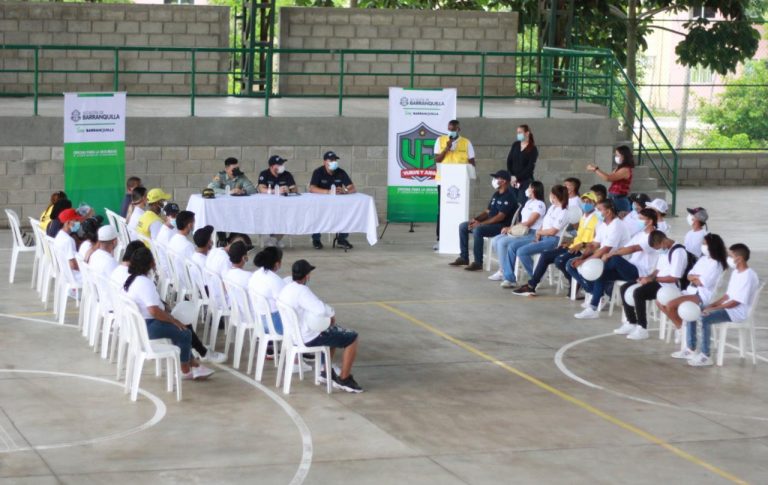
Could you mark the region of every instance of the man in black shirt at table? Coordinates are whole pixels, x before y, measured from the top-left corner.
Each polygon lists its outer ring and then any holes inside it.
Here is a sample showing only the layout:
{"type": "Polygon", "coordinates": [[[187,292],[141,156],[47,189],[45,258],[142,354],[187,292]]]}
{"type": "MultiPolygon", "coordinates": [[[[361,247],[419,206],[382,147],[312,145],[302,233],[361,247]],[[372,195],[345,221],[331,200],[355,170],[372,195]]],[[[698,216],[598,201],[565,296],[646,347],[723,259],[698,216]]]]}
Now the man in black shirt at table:
{"type": "MultiPolygon", "coordinates": [[[[356,189],[347,172],[339,167],[339,157],[332,151],[328,151],[323,156],[324,162],[323,166],[317,168],[313,173],[311,178],[309,191],[312,193],[325,194],[334,194],[339,195],[355,193],[356,189]]],[[[354,247],[348,242],[348,233],[338,233],[334,241],[334,246],[338,246],[346,250],[354,247]]],[[[321,235],[317,233],[312,235],[313,248],[322,250],[321,235]]]]}
{"type": "Polygon", "coordinates": [[[258,183],[258,189],[259,193],[274,193],[274,188],[278,187],[280,194],[295,193],[297,189],[294,178],[291,173],[286,170],[284,165],[287,160],[278,155],[274,155],[269,158],[268,163],[269,168],[264,170],[259,174],[258,183]]]}

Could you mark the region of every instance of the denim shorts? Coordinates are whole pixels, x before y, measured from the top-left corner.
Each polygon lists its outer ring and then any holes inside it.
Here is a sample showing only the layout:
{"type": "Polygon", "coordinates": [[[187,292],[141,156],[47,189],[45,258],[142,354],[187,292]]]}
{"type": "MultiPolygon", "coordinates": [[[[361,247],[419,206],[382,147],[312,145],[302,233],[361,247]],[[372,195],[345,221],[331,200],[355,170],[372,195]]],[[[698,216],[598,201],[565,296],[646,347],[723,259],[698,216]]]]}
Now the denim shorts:
{"type": "Polygon", "coordinates": [[[318,336],[310,341],[304,344],[309,347],[322,346],[326,346],[334,348],[346,348],[357,340],[358,335],[356,331],[345,329],[336,325],[332,325],[318,336]]]}

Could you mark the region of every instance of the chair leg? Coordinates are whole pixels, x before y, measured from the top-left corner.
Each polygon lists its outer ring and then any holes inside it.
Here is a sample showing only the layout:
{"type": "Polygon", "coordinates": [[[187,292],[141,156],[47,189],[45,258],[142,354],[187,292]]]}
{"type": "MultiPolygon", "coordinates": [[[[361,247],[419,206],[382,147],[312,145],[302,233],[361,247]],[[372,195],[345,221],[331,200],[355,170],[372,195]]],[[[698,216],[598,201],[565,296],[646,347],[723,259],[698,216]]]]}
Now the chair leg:
{"type": "Polygon", "coordinates": [[[144,359],[145,359],[144,355],[138,355],[135,360],[132,379],[131,390],[131,401],[136,401],[143,367],[144,359]]]}
{"type": "Polygon", "coordinates": [[[101,359],[107,359],[109,355],[110,339],[112,334],[111,330],[113,326],[113,318],[111,315],[103,317],[102,333],[101,354],[101,359]]]}
{"type": "Polygon", "coordinates": [[[296,356],[295,348],[291,345],[289,349],[287,349],[287,359],[283,362],[284,366],[283,387],[283,393],[287,395],[290,391],[290,387],[293,370],[293,362],[296,356]]]}
{"type": "Polygon", "coordinates": [[[257,340],[261,341],[263,339],[259,339],[255,331],[256,330],[251,329],[251,336],[249,340],[250,345],[249,350],[247,370],[247,374],[251,373],[253,369],[253,363],[254,359],[257,340]]]}
{"type": "Polygon", "coordinates": [[[175,356],[173,360],[176,391],[177,401],[182,401],[182,386],[181,377],[180,360],[180,356],[175,356]]]}
{"type": "Polygon", "coordinates": [[[727,337],[727,327],[724,327],[719,330],[718,348],[717,351],[717,365],[722,367],[724,358],[725,345],[727,337]]]}
{"type": "MultiPolygon", "coordinates": [[[[266,358],[266,353],[269,341],[267,338],[258,338],[258,350],[256,358],[256,366],[255,379],[260,383],[262,379],[264,366],[266,358]]],[[[273,348],[276,353],[276,347],[273,342],[273,348]]]]}
{"type": "Polygon", "coordinates": [[[738,331],[739,346],[740,358],[744,359],[745,355],[745,330],[747,329],[743,329],[739,328],[738,331]]]}
{"type": "Polygon", "coordinates": [[[18,257],[19,252],[17,247],[13,247],[12,252],[11,258],[11,262],[9,276],[9,284],[14,282],[16,266],[17,265],[18,257]]]}
{"type": "Polygon", "coordinates": [[[669,323],[666,314],[662,313],[660,313],[659,324],[659,339],[661,340],[665,339],[666,335],[667,326],[669,323]]]}
{"type": "Polygon", "coordinates": [[[165,359],[166,371],[167,376],[166,379],[167,392],[173,392],[175,367],[174,360],[171,356],[165,359]]]}
{"type": "Polygon", "coordinates": [[[244,345],[244,341],[246,329],[243,325],[238,325],[236,328],[234,349],[233,362],[233,369],[239,369],[243,345],[244,345]]]}
{"type": "Polygon", "coordinates": [[[332,393],[332,365],[330,357],[330,353],[329,348],[325,347],[323,351],[325,358],[326,381],[327,391],[328,395],[332,393]]]}
{"type": "Polygon", "coordinates": [[[752,361],[753,365],[757,365],[757,360],[755,340],[755,336],[754,323],[751,323],[749,329],[749,334],[751,347],[752,357],[752,361]]]}
{"type": "MultiPolygon", "coordinates": [[[[277,360],[278,364],[277,363],[276,382],[276,387],[279,388],[281,384],[282,374],[284,370],[286,357],[286,353],[288,350],[285,345],[282,345],[279,354],[274,354],[278,356],[277,360]]],[[[277,349],[274,350],[277,352],[277,349]]]]}
{"type": "Polygon", "coordinates": [[[37,281],[40,268],[40,259],[36,255],[33,261],[33,266],[31,278],[30,288],[34,288],[37,281]]]}

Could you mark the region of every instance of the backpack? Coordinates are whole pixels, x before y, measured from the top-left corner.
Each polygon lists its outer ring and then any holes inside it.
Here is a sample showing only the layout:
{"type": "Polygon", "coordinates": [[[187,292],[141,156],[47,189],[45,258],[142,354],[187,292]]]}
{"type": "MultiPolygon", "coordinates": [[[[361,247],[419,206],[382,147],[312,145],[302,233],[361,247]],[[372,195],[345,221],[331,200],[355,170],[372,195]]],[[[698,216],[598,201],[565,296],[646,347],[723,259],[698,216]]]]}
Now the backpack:
{"type": "Polygon", "coordinates": [[[673,253],[676,249],[682,248],[685,251],[687,260],[685,268],[681,276],[679,285],[681,290],[686,290],[690,283],[687,277],[690,271],[693,267],[697,261],[697,257],[686,249],[684,245],[680,244],[674,244],[670,249],[668,256],[668,260],[671,265],[673,253]]]}

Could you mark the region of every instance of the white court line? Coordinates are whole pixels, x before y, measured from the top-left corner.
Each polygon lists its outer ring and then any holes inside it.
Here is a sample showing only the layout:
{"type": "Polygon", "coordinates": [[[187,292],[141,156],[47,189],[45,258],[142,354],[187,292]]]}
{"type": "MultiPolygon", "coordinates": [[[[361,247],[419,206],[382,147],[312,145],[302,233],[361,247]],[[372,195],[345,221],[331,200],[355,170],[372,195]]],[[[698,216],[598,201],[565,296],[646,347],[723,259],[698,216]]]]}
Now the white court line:
{"type": "MultiPolygon", "coordinates": [[[[590,341],[608,337],[621,337],[611,333],[606,333],[580,339],[569,343],[560,348],[555,355],[554,361],[559,370],[566,376],[575,381],[590,388],[602,391],[616,396],[622,398],[642,403],[671,409],[688,411],[698,413],[762,421],[768,421],[768,417],[750,416],[720,412],[711,410],[676,405],[638,397],[610,389],[587,380],[575,374],[564,364],[563,359],[567,351],[576,346],[590,341]]],[[[726,345],[737,350],[738,347],[726,343],[726,345]]],[[[758,355],[758,359],[768,362],[768,360],[758,355]]],[[[747,354],[752,355],[748,351],[747,354]]]]}
{"type": "MultiPolygon", "coordinates": [[[[48,450],[95,444],[103,442],[127,437],[128,436],[145,430],[151,428],[163,419],[166,413],[167,409],[163,401],[157,396],[139,388],[138,393],[149,399],[155,406],[155,412],[152,418],[139,426],[123,431],[95,438],[70,442],[46,445],[21,447],[7,450],[7,452],[14,452],[39,450],[48,450]]],[[[122,390],[123,384],[112,380],[88,375],[60,372],[36,370],[14,369],[0,369],[0,373],[14,373],[48,375],[63,377],[71,377],[103,383],[118,387],[122,390]]]]}
{"type": "Polygon", "coordinates": [[[309,472],[311,466],[313,454],[313,445],[311,433],[308,427],[298,412],[281,397],[270,389],[254,379],[231,368],[216,364],[214,364],[215,367],[229,373],[266,394],[271,399],[278,404],[294,423],[298,429],[302,439],[302,457],[298,468],[289,485],[301,485],[306,478],[309,472]]]}
{"type": "Polygon", "coordinates": [[[78,326],[69,324],[61,324],[56,321],[53,321],[22,316],[11,314],[0,313],[0,317],[19,320],[29,321],[46,324],[53,325],[60,327],[71,327],[73,328],[78,326]]]}

